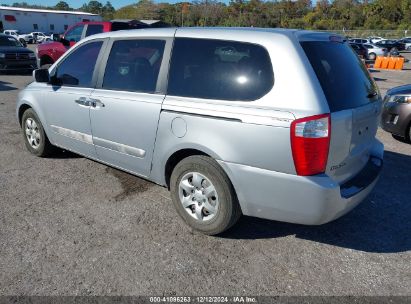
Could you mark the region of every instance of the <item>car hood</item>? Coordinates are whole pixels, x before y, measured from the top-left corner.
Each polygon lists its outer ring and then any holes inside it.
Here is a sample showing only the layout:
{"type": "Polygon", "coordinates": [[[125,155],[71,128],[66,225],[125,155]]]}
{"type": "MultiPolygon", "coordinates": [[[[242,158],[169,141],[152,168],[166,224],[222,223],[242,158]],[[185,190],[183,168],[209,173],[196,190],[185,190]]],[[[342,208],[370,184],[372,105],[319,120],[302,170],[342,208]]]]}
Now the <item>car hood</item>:
{"type": "Polygon", "coordinates": [[[409,85],[406,85],[395,87],[387,91],[387,95],[403,95],[410,94],[411,96],[411,84],[407,84],[409,85]]]}
{"type": "Polygon", "coordinates": [[[34,52],[26,48],[22,47],[3,46],[0,46],[0,52],[3,53],[34,53],[34,52]]]}
{"type": "Polygon", "coordinates": [[[64,47],[62,43],[54,41],[49,41],[51,42],[46,42],[38,45],[37,47],[39,51],[42,50],[49,50],[59,48],[64,47]]]}

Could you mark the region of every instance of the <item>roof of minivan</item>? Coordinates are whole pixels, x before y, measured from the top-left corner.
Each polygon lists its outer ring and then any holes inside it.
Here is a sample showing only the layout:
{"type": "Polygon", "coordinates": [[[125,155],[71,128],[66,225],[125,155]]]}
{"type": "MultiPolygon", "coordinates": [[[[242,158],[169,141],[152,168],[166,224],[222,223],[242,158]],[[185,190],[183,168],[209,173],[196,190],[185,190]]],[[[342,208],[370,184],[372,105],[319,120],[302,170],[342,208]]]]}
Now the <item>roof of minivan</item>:
{"type": "Polygon", "coordinates": [[[117,37],[132,37],[143,32],[148,35],[151,33],[157,36],[173,37],[177,30],[177,36],[181,36],[186,34],[191,36],[198,35],[199,38],[203,36],[208,36],[213,34],[222,33],[226,34],[230,32],[237,34],[244,33],[250,34],[251,33],[258,33],[262,34],[267,33],[278,34],[286,36],[290,36],[295,35],[300,40],[321,40],[332,35],[337,35],[324,32],[319,32],[294,29],[272,28],[237,27],[176,27],[172,28],[139,29],[131,30],[126,30],[103,33],[91,36],[94,38],[117,37]]]}

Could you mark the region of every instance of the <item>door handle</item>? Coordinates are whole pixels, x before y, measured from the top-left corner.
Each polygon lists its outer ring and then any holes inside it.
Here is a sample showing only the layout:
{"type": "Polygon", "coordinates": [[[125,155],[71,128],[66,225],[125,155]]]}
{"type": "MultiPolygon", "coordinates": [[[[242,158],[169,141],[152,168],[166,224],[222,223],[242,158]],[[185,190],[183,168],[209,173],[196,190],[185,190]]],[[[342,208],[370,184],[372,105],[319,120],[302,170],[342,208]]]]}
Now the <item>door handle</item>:
{"type": "Polygon", "coordinates": [[[105,104],[98,99],[94,99],[90,98],[89,101],[91,106],[95,108],[100,107],[105,107],[105,104]]]}
{"type": "Polygon", "coordinates": [[[89,106],[90,104],[86,97],[80,97],[79,99],[75,100],[76,103],[83,106],[89,106]]]}

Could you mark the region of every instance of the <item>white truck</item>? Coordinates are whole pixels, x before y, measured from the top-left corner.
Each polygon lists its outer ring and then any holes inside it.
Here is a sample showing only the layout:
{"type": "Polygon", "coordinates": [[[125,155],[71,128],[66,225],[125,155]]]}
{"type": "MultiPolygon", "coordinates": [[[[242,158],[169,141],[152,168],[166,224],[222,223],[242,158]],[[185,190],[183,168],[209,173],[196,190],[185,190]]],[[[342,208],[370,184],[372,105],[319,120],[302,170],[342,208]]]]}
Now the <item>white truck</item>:
{"type": "Polygon", "coordinates": [[[33,36],[29,34],[25,34],[21,35],[18,30],[5,30],[3,33],[7,35],[12,36],[22,43],[25,44],[29,43],[33,43],[33,36]]]}

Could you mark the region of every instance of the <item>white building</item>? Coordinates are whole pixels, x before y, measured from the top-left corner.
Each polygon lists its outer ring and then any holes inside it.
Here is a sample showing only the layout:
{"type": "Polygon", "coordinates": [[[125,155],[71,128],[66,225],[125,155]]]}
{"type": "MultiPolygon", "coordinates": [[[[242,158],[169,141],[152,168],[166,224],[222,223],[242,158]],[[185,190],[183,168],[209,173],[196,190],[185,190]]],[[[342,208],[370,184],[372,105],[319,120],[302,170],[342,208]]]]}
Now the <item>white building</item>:
{"type": "Polygon", "coordinates": [[[18,30],[22,33],[28,33],[37,31],[47,33],[63,33],[69,27],[78,22],[89,21],[100,21],[103,19],[98,15],[89,13],[72,11],[68,11],[46,10],[0,6],[0,30],[7,30],[9,29],[18,30]]]}

